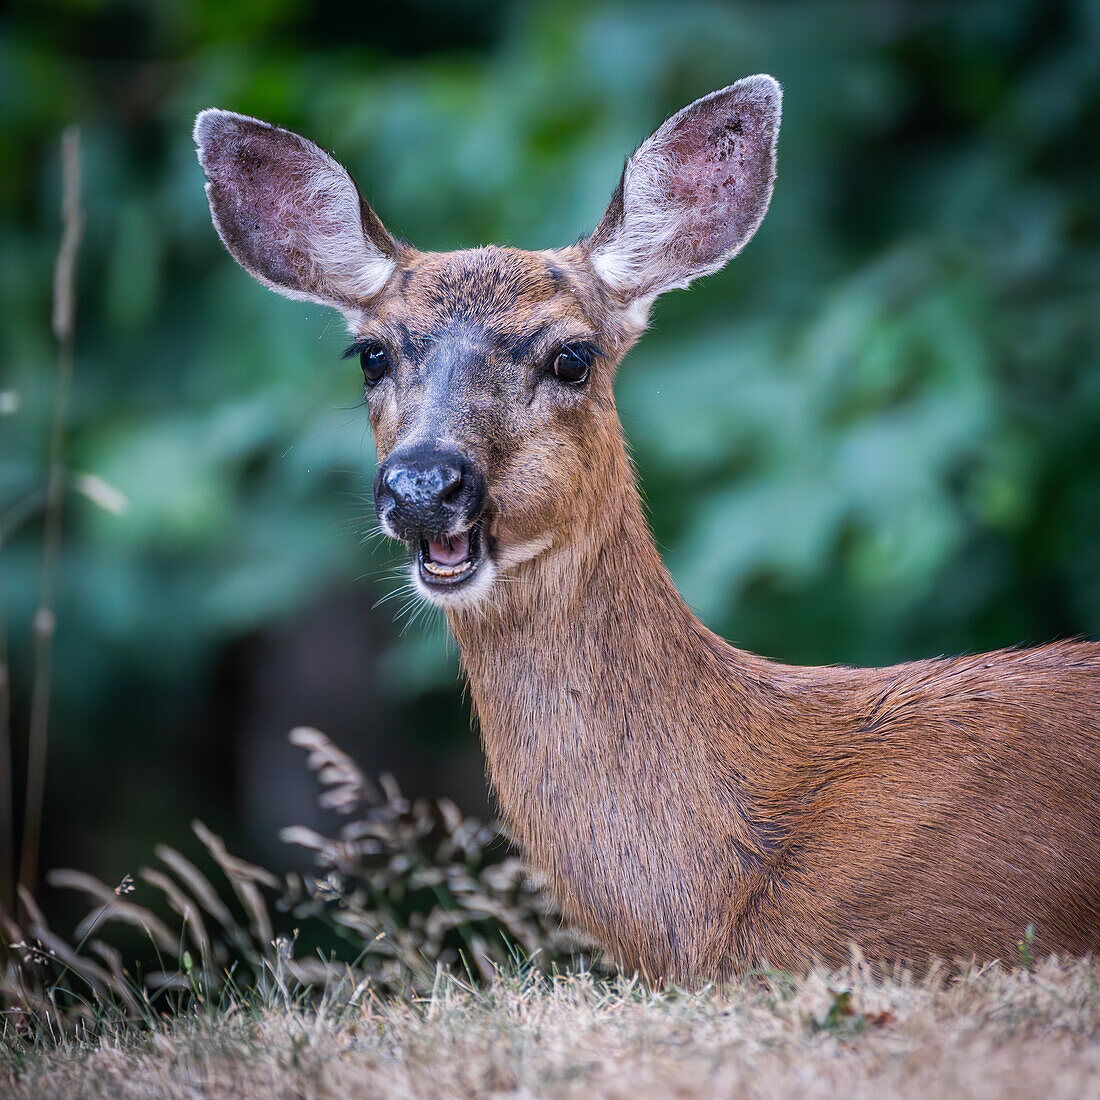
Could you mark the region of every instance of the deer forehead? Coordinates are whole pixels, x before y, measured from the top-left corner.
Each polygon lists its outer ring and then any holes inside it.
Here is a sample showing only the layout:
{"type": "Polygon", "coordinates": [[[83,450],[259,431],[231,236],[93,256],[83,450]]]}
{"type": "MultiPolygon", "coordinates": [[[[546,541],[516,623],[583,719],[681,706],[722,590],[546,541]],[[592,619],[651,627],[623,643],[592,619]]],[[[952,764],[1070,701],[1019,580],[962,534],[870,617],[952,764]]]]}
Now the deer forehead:
{"type": "Polygon", "coordinates": [[[606,325],[606,308],[598,289],[569,249],[558,252],[529,252],[496,245],[447,253],[421,253],[408,250],[379,300],[352,325],[366,333],[377,327],[392,337],[395,351],[412,362],[425,362],[443,341],[458,340],[478,343],[486,353],[518,360],[540,350],[543,341],[599,336],[606,325]]]}

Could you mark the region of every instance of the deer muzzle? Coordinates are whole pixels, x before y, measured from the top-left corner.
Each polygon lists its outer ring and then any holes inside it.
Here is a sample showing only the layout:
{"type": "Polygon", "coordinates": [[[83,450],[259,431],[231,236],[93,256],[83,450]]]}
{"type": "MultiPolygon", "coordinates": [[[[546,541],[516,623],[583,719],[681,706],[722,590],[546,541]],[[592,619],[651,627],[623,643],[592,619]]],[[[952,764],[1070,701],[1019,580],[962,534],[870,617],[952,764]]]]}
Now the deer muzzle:
{"type": "Polygon", "coordinates": [[[431,446],[393,452],[380,466],[374,485],[375,509],[383,531],[410,544],[416,556],[421,581],[430,588],[440,589],[460,585],[471,579],[485,555],[481,522],[486,500],[485,480],[477,469],[459,451],[431,446]]]}

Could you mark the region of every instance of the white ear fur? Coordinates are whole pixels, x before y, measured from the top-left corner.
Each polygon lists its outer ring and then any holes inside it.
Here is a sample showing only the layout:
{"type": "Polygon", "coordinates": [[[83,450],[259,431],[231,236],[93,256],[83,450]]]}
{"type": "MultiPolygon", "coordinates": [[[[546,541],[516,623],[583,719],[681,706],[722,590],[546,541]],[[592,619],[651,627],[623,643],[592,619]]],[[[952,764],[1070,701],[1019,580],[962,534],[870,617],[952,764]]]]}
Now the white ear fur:
{"type": "Polygon", "coordinates": [[[771,76],[757,74],[699,99],[674,115],[640,146],[627,163],[615,197],[589,242],[589,258],[597,274],[632,313],[643,317],[653,299],[661,292],[686,286],[691,280],[719,269],[749,241],[766,213],[774,184],[776,149],[781,110],[781,88],[771,76]]]}
{"type": "Polygon", "coordinates": [[[353,309],[378,294],[394,270],[396,246],[360,195],[348,172],[324,151],[301,136],[257,119],[211,108],[197,115],[194,132],[199,161],[207,177],[206,190],[214,225],[230,254],[261,283],[288,297],[353,309]]]}

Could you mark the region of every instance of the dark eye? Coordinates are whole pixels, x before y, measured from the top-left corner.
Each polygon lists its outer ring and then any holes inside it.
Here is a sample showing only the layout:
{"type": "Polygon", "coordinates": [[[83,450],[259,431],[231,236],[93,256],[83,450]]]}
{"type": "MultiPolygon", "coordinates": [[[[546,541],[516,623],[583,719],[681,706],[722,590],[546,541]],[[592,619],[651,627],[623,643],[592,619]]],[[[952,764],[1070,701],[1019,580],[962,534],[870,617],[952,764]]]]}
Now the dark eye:
{"type": "Polygon", "coordinates": [[[563,347],[556,354],[552,362],[552,371],[561,382],[576,386],[582,385],[588,378],[593,358],[600,353],[589,344],[571,344],[563,347]]]}
{"type": "Polygon", "coordinates": [[[358,350],[360,362],[367,386],[373,386],[380,382],[389,370],[390,362],[388,353],[382,345],[374,342],[361,345],[358,350]]]}
{"type": "Polygon", "coordinates": [[[391,365],[389,354],[384,346],[376,341],[368,340],[354,343],[343,352],[342,359],[348,359],[358,356],[363,371],[366,384],[368,388],[375,386],[384,378],[391,365]]]}

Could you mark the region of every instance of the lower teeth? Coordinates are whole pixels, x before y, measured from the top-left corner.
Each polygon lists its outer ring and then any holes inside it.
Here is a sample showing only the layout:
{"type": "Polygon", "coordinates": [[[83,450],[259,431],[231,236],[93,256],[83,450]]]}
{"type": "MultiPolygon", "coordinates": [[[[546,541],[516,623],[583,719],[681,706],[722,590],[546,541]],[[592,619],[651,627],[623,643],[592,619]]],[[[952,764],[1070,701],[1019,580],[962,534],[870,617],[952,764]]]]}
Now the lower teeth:
{"type": "Polygon", "coordinates": [[[456,576],[468,570],[471,564],[468,560],[453,567],[444,566],[429,560],[424,560],[423,564],[426,570],[434,575],[449,577],[456,576]]]}

